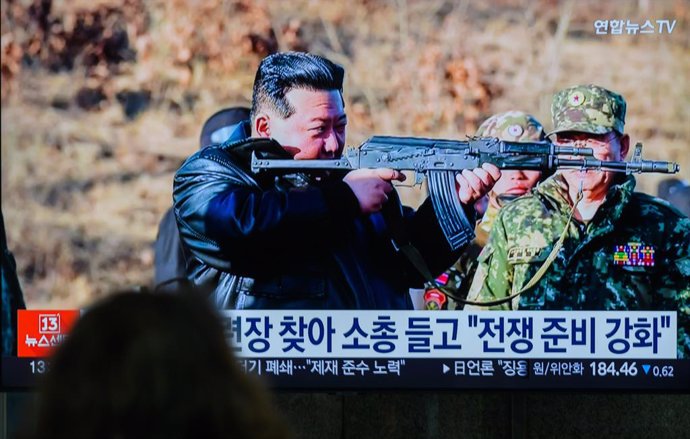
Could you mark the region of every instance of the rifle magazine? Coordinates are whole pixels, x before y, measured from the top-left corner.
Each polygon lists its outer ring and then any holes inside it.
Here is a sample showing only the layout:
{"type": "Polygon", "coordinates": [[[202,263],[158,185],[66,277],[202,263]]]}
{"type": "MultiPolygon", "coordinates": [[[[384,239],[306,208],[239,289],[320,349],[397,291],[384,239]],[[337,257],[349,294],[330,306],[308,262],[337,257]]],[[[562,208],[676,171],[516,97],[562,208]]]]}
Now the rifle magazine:
{"type": "Polygon", "coordinates": [[[428,174],[428,180],[429,194],[432,200],[432,204],[442,230],[450,248],[454,251],[467,244],[475,237],[474,227],[470,222],[459,199],[455,190],[455,171],[430,171],[428,174]]]}

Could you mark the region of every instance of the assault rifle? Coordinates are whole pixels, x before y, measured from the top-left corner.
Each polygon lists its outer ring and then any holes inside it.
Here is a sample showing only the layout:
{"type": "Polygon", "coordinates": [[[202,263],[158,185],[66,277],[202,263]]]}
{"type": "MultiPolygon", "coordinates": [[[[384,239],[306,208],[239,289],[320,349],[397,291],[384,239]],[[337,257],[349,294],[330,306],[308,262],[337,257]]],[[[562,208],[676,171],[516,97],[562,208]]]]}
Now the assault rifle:
{"type": "Polygon", "coordinates": [[[465,169],[473,169],[490,162],[501,169],[548,171],[558,169],[598,170],[631,173],[653,172],[666,173],[675,173],[679,171],[679,164],[671,162],[641,160],[642,144],[637,144],[631,161],[604,161],[593,158],[593,149],[554,145],[547,141],[525,143],[504,141],[494,138],[470,138],[466,141],[420,138],[384,136],[373,136],[356,148],[348,149],[341,158],[330,160],[315,160],[265,159],[253,153],[251,167],[253,172],[270,171],[306,172],[321,170],[353,170],[363,168],[389,168],[401,171],[415,171],[415,184],[421,184],[424,178],[428,178],[428,189],[439,223],[450,246],[454,250],[470,242],[474,237],[474,226],[469,223],[455,189],[455,175],[465,169]]]}

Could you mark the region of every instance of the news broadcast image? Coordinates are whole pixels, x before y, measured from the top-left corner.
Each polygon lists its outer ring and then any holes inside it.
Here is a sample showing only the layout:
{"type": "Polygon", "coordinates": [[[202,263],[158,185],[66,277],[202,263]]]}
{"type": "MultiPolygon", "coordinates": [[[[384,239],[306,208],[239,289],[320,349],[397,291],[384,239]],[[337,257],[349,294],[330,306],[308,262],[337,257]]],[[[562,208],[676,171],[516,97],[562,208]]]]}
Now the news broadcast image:
{"type": "MultiPolygon", "coordinates": [[[[533,392],[607,392],[615,399],[640,391],[644,398],[689,392],[690,381],[690,3],[686,0],[600,2],[592,0],[288,0],[2,0],[2,412],[0,437],[43,435],[40,425],[26,428],[20,419],[40,419],[51,425],[50,400],[63,385],[112,374],[109,383],[133,378],[120,373],[136,355],[155,372],[163,354],[170,370],[189,370],[190,388],[203,389],[205,352],[217,352],[227,366],[228,387],[252,389],[240,394],[268,418],[237,415],[236,426],[264,424],[266,437],[293,430],[305,437],[322,437],[329,428],[367,437],[375,432],[353,424],[384,404],[343,396],[355,391],[363,399],[393,391],[418,395],[427,405],[422,431],[405,426],[400,406],[381,418],[398,426],[382,436],[446,437],[430,427],[439,416],[437,395],[513,395],[503,414],[512,420],[508,431],[486,423],[476,435],[548,436],[560,432],[555,424],[529,425],[515,417],[533,392]],[[322,404],[346,416],[313,415],[296,407],[322,404]],[[89,363],[103,361],[70,382],[69,365],[89,363]],[[277,396],[276,418],[263,404],[277,396]],[[297,406],[295,392],[306,392],[297,406]]],[[[634,438],[643,433],[632,419],[620,432],[634,438]]],[[[138,431],[134,421],[122,424],[122,436],[138,431]]],[[[54,434],[92,434],[65,429],[55,422],[54,434]]],[[[102,399],[118,398],[103,390],[102,399]]]]}

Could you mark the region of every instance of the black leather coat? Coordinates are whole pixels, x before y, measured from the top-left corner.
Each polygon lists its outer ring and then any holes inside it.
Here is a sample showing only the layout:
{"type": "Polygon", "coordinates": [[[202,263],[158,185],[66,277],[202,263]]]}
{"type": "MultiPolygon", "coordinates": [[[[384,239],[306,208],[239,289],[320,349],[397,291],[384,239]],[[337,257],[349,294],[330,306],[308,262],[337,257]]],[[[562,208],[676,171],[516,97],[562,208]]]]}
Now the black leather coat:
{"type": "Polygon", "coordinates": [[[211,289],[214,301],[220,309],[412,309],[408,289],[412,286],[421,286],[422,281],[412,266],[392,245],[389,223],[394,220],[419,250],[434,273],[440,273],[456,260],[459,252],[451,252],[436,219],[429,199],[416,212],[401,206],[397,194],[393,193],[384,209],[387,213],[361,215],[357,199],[340,175],[317,181],[301,174],[277,176],[273,174],[254,174],[248,169],[252,151],[266,158],[290,158],[289,154],[272,139],[249,139],[249,123],[240,124],[225,143],[207,147],[190,157],[176,173],[174,181],[174,210],[187,259],[187,270],[194,285],[211,289]]]}

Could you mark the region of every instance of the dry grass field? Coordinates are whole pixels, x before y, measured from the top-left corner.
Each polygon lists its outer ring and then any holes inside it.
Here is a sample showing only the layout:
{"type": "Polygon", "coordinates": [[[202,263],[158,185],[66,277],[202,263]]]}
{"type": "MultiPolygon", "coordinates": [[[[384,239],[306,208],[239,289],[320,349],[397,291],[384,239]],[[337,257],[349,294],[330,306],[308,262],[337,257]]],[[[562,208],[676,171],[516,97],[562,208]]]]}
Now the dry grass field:
{"type": "MultiPolygon", "coordinates": [[[[152,282],[153,245],[160,217],[171,204],[172,176],[183,159],[198,148],[198,135],[204,119],[223,106],[249,103],[254,72],[262,56],[277,50],[308,50],[329,57],[347,68],[346,99],[350,121],[348,144],[356,145],[372,134],[465,137],[492,113],[514,109],[532,112],[549,127],[550,98],[556,89],[579,83],[596,83],[620,92],[629,100],[627,128],[634,141],[645,142],[644,158],[679,161],[682,178],[690,179],[690,4],[687,0],[610,2],[605,7],[595,1],[521,0],[474,1],[410,0],[292,0],[288,1],[210,0],[2,0],[2,205],[10,248],[15,254],[28,307],[77,307],[116,289],[152,282]],[[672,34],[596,35],[593,24],[596,19],[620,19],[640,23],[662,19],[676,20],[672,34]]],[[[638,189],[654,194],[661,175],[645,175],[638,178],[638,189]]],[[[419,203],[419,191],[404,190],[409,204],[419,203]]]]}

